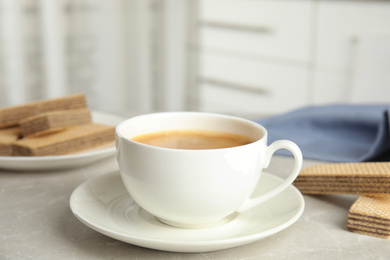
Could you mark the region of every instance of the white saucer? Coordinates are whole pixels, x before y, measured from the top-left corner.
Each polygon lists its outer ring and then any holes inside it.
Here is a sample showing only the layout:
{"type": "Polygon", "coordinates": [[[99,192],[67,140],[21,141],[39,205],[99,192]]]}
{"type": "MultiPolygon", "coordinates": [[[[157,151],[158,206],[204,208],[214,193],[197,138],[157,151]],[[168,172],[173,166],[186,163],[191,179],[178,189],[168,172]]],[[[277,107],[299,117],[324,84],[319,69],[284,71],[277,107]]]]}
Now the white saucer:
{"type": "MultiPolygon", "coordinates": [[[[80,153],[68,155],[48,156],[0,156],[0,169],[5,169],[17,171],[36,171],[59,170],[69,169],[84,166],[116,154],[115,143],[106,147],[95,149],[80,153]]],[[[92,118],[93,122],[115,126],[120,122],[124,120],[122,117],[106,113],[92,111],[92,118]]]]}
{"type": "MultiPolygon", "coordinates": [[[[73,213],[80,221],[95,230],[112,238],[142,247],[175,252],[202,252],[220,250],[243,245],[266,237],[276,233],[292,225],[302,215],[304,208],[304,200],[302,195],[292,184],[284,191],[272,199],[257,207],[240,214],[236,213],[224,220],[218,225],[202,229],[186,229],[169,226],[162,223],[137,205],[127,192],[117,171],[111,173],[94,178],[80,185],[72,194],[70,200],[70,206],[73,213]]],[[[255,194],[260,194],[281,183],[281,179],[267,173],[263,173],[255,194]]]]}

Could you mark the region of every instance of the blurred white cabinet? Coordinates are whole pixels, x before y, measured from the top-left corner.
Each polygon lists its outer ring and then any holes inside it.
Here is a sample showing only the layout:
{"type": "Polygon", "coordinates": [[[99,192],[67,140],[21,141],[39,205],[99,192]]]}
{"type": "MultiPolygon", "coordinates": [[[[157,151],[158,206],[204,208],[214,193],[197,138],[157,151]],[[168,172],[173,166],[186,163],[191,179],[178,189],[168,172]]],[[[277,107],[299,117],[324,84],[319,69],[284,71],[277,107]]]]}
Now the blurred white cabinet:
{"type": "Polygon", "coordinates": [[[319,1],[318,12],[317,45],[315,59],[315,79],[314,83],[315,93],[314,103],[343,102],[390,102],[390,1],[319,1]]]}
{"type": "Polygon", "coordinates": [[[232,114],[269,114],[284,111],[307,103],[308,95],[308,83],[310,75],[310,44],[312,20],[312,2],[307,0],[299,1],[210,0],[199,1],[199,19],[197,25],[199,36],[194,44],[198,46],[195,55],[199,62],[198,86],[199,90],[199,105],[201,110],[227,113],[232,114]]]}
{"type": "Polygon", "coordinates": [[[265,0],[199,0],[193,28],[196,36],[191,39],[191,56],[197,70],[193,75],[193,81],[197,90],[198,106],[199,110],[245,115],[264,115],[280,113],[305,105],[338,102],[390,102],[390,86],[387,80],[390,68],[386,71],[383,67],[390,66],[388,60],[379,58],[390,54],[390,36],[390,1],[365,1],[265,0]],[[366,85],[373,78],[379,78],[375,83],[366,85]],[[368,74],[366,67],[371,66],[368,74]]]}

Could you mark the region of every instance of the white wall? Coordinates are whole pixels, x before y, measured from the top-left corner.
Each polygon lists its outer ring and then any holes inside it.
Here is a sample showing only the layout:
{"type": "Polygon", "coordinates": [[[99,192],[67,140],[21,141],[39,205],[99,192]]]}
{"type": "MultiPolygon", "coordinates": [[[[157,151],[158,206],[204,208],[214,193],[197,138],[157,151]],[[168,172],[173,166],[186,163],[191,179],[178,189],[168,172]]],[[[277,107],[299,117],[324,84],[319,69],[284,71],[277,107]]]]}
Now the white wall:
{"type": "Polygon", "coordinates": [[[48,98],[81,92],[86,93],[90,105],[93,109],[123,114],[134,114],[145,113],[157,110],[185,110],[185,86],[183,82],[185,73],[184,42],[185,32],[185,5],[183,1],[175,0],[76,0],[62,0],[58,1],[46,0],[0,0],[0,106],[13,105],[39,99],[48,98]]]}

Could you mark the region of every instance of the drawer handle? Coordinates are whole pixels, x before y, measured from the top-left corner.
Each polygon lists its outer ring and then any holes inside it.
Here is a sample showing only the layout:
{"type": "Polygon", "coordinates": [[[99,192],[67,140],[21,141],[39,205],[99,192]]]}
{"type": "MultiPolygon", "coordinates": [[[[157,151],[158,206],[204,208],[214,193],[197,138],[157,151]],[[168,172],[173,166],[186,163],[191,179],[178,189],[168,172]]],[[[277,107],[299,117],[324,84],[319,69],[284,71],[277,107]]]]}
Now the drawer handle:
{"type": "Polygon", "coordinates": [[[254,94],[269,95],[269,91],[263,87],[259,86],[255,87],[255,86],[246,85],[217,79],[211,78],[201,78],[200,81],[201,83],[206,84],[214,85],[220,87],[231,89],[244,91],[254,93],[254,94]]]}
{"type": "Polygon", "coordinates": [[[212,21],[204,21],[200,22],[201,27],[202,26],[215,28],[222,29],[227,29],[240,31],[244,31],[260,33],[271,33],[272,31],[271,27],[263,26],[249,25],[233,23],[224,22],[212,21]]]}

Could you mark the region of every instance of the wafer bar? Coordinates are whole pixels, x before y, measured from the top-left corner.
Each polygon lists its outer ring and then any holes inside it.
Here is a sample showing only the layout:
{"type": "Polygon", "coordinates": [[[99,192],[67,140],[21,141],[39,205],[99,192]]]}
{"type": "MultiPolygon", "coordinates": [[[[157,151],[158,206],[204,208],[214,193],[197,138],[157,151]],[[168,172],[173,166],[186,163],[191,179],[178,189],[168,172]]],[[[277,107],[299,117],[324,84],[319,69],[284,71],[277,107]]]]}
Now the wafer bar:
{"type": "Polygon", "coordinates": [[[354,203],[349,210],[347,226],[350,231],[357,233],[378,237],[383,238],[390,239],[390,195],[371,195],[369,196],[360,196],[354,203]]]}
{"type": "Polygon", "coordinates": [[[81,94],[77,94],[64,97],[33,102],[23,105],[14,106],[2,108],[0,110],[0,128],[5,128],[11,126],[16,126],[20,120],[36,115],[43,113],[52,111],[61,110],[76,109],[87,108],[87,104],[86,100],[85,95],[81,94]]]}
{"type": "Polygon", "coordinates": [[[0,156],[12,156],[12,145],[20,136],[20,128],[18,127],[12,127],[10,128],[0,129],[0,156]]]}
{"type": "Polygon", "coordinates": [[[390,194],[390,163],[386,162],[368,162],[366,163],[347,163],[321,164],[312,166],[301,171],[294,183],[295,186],[304,194],[386,194],[390,194]]]}
{"type": "Polygon", "coordinates": [[[359,226],[363,227],[368,225],[369,223],[371,229],[372,228],[376,228],[380,230],[388,230],[390,233],[390,227],[388,223],[381,223],[384,222],[378,219],[374,220],[372,218],[368,217],[360,216],[352,214],[349,215],[348,223],[351,227],[356,226],[356,227],[359,226]]]}
{"type": "Polygon", "coordinates": [[[13,148],[14,155],[19,156],[36,156],[59,155],[75,153],[107,144],[113,143],[115,139],[115,131],[113,126],[108,126],[94,123],[92,124],[81,125],[70,127],[63,131],[55,133],[39,136],[26,137],[14,143],[13,148]]]}
{"type": "Polygon", "coordinates": [[[66,127],[85,124],[92,123],[91,114],[88,109],[79,109],[75,110],[63,110],[44,113],[21,120],[19,123],[21,130],[22,135],[26,136],[34,134],[36,135],[49,134],[47,133],[58,131],[66,127]]]}

